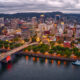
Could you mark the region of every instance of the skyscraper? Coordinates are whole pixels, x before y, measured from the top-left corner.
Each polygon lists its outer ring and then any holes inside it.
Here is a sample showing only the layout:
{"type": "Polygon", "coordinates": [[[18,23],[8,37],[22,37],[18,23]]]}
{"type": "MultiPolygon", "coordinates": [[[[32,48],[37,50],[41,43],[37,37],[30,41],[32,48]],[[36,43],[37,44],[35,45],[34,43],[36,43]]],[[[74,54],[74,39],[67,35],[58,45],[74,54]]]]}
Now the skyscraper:
{"type": "Polygon", "coordinates": [[[2,18],[4,17],[0,18],[0,27],[3,27],[4,25],[4,18],[2,18]]]}

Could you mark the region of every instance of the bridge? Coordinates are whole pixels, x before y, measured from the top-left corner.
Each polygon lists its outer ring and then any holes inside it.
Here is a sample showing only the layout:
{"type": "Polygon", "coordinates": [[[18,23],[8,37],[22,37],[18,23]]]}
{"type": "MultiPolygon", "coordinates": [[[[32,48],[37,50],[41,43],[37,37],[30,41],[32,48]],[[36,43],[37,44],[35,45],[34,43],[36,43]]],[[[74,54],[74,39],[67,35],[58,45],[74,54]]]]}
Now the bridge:
{"type": "Polygon", "coordinates": [[[5,53],[0,54],[0,61],[1,61],[8,57],[8,56],[12,56],[10,55],[14,54],[19,51],[29,46],[38,44],[38,42],[33,42],[35,43],[26,43],[23,45],[17,48],[13,48],[15,49],[9,51],[5,53]]]}

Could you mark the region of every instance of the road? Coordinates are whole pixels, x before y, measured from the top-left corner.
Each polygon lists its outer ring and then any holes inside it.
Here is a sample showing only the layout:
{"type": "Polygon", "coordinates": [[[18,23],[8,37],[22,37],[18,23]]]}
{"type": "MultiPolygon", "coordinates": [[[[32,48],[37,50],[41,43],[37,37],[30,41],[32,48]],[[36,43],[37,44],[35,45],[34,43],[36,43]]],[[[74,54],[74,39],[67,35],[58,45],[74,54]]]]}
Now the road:
{"type": "Polygon", "coordinates": [[[31,45],[39,44],[36,42],[33,43],[26,43],[23,45],[17,48],[13,48],[15,49],[9,51],[5,53],[0,54],[0,61],[1,61],[7,57],[8,56],[10,56],[15,53],[31,45]]]}

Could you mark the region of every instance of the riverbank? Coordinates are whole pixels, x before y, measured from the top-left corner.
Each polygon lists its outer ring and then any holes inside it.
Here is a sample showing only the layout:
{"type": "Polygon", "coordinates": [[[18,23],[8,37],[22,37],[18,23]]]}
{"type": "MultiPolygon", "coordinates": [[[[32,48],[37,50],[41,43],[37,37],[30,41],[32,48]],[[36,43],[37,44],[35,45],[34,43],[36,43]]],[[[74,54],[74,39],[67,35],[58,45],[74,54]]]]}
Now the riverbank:
{"type": "MultiPolygon", "coordinates": [[[[32,52],[26,52],[22,51],[22,53],[21,51],[19,55],[28,56],[36,57],[40,58],[44,58],[56,60],[68,61],[73,62],[71,61],[76,61],[78,59],[68,58],[56,56],[54,56],[50,54],[44,55],[46,54],[32,52]]],[[[78,60],[80,60],[79,58],[78,60]]]]}
{"type": "MultiPolygon", "coordinates": [[[[80,58],[74,58],[76,59],[72,58],[69,58],[62,56],[54,54],[55,55],[47,53],[43,54],[44,53],[30,51],[27,50],[25,51],[18,52],[20,53],[17,55],[29,56],[41,58],[48,59],[57,60],[68,61],[72,62],[78,60],[80,60],[80,58]]],[[[6,51],[7,52],[9,50],[4,49],[0,49],[1,51],[5,52],[6,51]]]]}

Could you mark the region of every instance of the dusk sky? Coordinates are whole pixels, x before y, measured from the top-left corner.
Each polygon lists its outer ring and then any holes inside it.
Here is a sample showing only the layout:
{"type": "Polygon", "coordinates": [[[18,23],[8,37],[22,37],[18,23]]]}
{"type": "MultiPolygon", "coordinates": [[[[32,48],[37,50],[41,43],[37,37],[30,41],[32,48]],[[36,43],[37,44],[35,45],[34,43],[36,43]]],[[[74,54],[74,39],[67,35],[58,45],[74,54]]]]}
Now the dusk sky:
{"type": "Polygon", "coordinates": [[[51,12],[54,11],[52,12],[58,11],[66,13],[80,13],[80,0],[0,0],[0,13],[7,13],[11,14],[14,13],[29,12],[51,12]]]}

